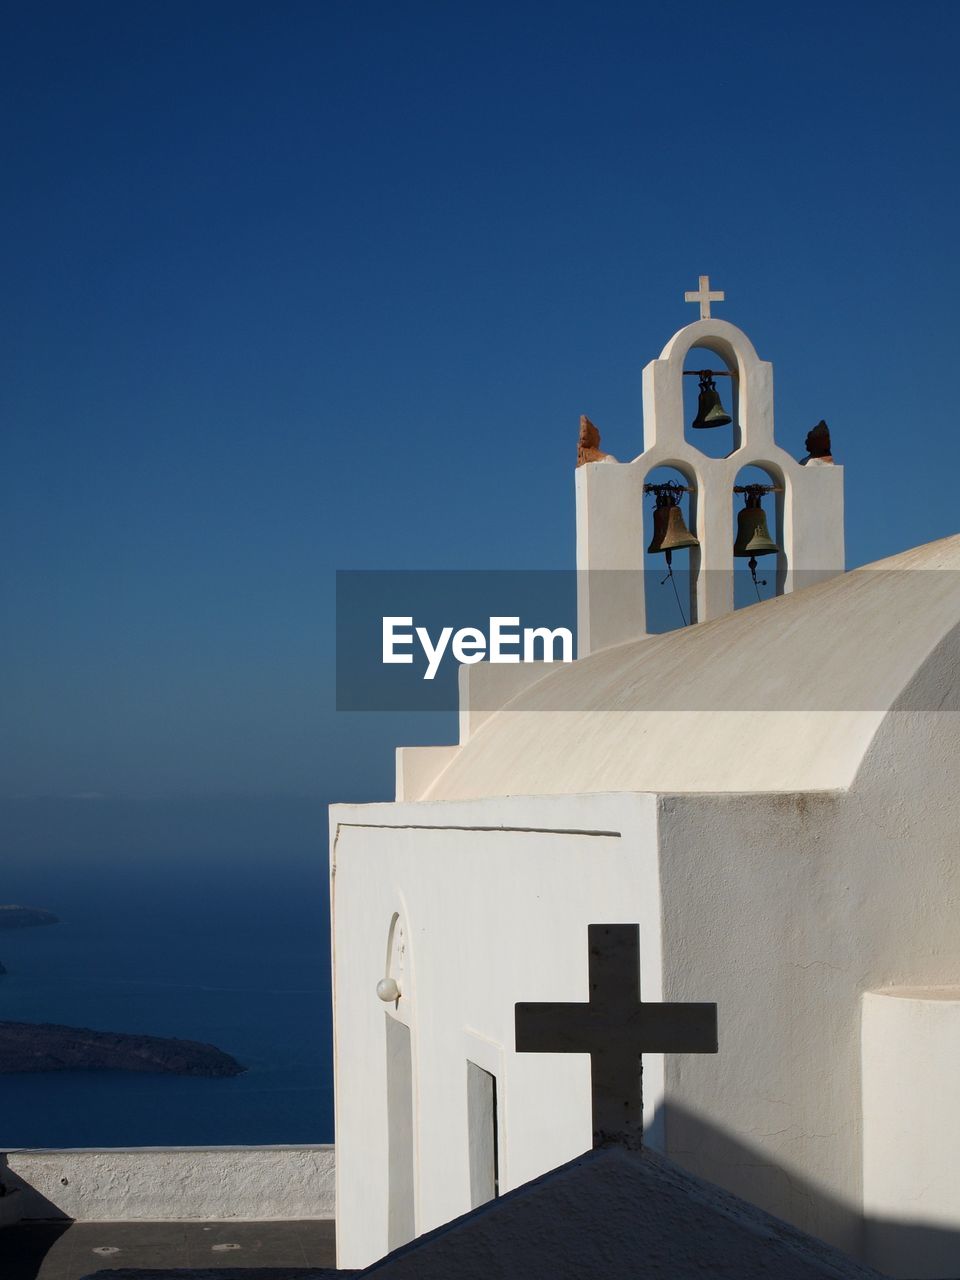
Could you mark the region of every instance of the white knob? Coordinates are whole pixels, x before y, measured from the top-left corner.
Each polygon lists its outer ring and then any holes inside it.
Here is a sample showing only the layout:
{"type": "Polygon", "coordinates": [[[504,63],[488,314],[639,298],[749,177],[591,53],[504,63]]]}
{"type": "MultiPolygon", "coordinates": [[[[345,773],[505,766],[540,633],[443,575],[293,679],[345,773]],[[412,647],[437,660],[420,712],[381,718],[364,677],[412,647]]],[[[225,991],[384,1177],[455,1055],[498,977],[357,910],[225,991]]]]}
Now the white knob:
{"type": "Polygon", "coordinates": [[[391,978],[383,978],[377,983],[376,992],[380,1000],[386,1003],[394,1003],[400,998],[400,989],[395,979],[391,978]]]}

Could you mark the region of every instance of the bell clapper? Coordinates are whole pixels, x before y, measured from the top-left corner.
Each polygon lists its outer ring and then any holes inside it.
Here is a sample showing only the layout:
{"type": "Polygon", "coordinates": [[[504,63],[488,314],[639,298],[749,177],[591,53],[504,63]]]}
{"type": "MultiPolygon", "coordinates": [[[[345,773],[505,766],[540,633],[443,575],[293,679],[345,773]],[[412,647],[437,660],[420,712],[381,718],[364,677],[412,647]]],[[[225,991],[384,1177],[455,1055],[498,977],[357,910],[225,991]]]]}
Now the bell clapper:
{"type": "Polygon", "coordinates": [[[767,579],[758,580],[757,575],[757,568],[758,566],[756,558],[752,556],[748,562],[748,567],[750,571],[757,594],[758,602],[761,598],[759,587],[767,585],[767,579]]]}

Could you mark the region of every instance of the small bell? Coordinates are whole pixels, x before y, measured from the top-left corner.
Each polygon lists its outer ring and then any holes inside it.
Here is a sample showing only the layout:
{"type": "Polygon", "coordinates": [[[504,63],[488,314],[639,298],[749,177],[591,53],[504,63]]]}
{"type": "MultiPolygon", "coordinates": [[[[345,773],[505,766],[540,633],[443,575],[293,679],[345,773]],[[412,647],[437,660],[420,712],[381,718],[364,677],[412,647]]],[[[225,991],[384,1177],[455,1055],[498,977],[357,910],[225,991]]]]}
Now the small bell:
{"type": "Polygon", "coordinates": [[[647,553],[663,553],[667,570],[666,576],[661,580],[661,587],[668,581],[672,582],[682,622],[687,626],[687,620],[684,612],[672,566],[672,557],[675,550],[699,548],[699,541],[686,526],[679,503],[682,493],[694,491],[676,481],[644,485],[644,492],[656,495],[652,538],[647,553]]]}
{"type": "Polygon", "coordinates": [[[734,492],[745,494],[745,506],[738,514],[738,528],[733,553],[735,557],[748,558],[748,564],[758,600],[761,599],[759,587],[767,585],[766,580],[757,580],[757,556],[779,553],[780,548],[770,536],[762,503],[762,494],[779,490],[772,486],[752,484],[744,486],[735,486],[734,492]]]}
{"type": "Polygon", "coordinates": [[[758,498],[747,497],[747,504],[738,514],[738,529],[733,553],[735,557],[748,558],[769,554],[778,553],[780,549],[769,533],[765,513],[758,498]]]}
{"type": "Polygon", "coordinates": [[[709,428],[722,426],[731,423],[732,419],[723,407],[713,378],[709,370],[705,370],[699,374],[699,394],[697,415],[691,426],[695,428],[709,428]]]}
{"type": "Polygon", "coordinates": [[[653,534],[647,553],[671,552],[676,550],[699,547],[699,540],[687,529],[680,506],[667,497],[663,502],[658,495],[657,505],[654,511],[653,534]]]}

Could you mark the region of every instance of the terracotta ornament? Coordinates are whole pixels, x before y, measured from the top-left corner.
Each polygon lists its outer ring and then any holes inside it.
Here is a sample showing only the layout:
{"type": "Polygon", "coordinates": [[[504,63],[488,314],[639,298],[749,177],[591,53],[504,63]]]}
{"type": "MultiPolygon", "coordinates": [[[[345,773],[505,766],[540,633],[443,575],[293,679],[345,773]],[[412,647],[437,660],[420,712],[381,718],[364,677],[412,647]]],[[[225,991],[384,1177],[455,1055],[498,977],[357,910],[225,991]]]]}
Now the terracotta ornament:
{"type": "Polygon", "coordinates": [[[616,461],[610,454],[603,452],[600,448],[600,433],[598,429],[586,415],[581,415],[580,420],[577,467],[593,462],[616,461]]]}

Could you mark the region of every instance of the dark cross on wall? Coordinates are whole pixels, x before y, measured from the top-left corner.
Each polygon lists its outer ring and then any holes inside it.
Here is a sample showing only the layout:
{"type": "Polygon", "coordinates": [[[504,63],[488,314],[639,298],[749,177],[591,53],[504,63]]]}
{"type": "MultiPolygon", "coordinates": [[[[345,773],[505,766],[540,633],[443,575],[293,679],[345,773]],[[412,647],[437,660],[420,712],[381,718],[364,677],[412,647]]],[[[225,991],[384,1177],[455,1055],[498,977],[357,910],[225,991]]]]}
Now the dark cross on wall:
{"type": "Polygon", "coordinates": [[[516,1052],[590,1053],[591,1061],[593,1147],[615,1144],[640,1147],[642,1139],[641,1053],[714,1053],[718,1051],[716,1003],[643,1003],[640,995],[639,926],[632,924],[593,924],[588,926],[590,1000],[586,1003],[517,1003],[515,1007],[516,1052]]]}

